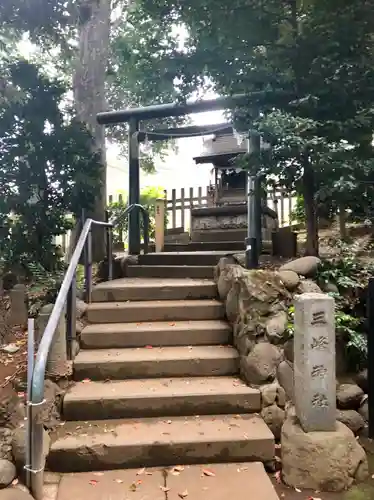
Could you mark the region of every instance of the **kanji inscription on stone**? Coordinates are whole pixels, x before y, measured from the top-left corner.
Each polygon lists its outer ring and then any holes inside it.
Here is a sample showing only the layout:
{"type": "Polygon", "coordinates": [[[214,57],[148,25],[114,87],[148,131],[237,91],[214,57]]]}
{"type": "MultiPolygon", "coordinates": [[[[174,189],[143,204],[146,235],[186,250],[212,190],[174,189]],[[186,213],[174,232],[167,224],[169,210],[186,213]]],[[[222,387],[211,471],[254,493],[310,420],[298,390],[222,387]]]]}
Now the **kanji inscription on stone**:
{"type": "Polygon", "coordinates": [[[335,363],[335,334],[334,311],[334,298],[321,293],[304,293],[296,298],[295,302],[294,329],[294,386],[296,414],[302,427],[305,432],[320,431],[330,431],[335,429],[336,419],[336,386],[335,363]]]}

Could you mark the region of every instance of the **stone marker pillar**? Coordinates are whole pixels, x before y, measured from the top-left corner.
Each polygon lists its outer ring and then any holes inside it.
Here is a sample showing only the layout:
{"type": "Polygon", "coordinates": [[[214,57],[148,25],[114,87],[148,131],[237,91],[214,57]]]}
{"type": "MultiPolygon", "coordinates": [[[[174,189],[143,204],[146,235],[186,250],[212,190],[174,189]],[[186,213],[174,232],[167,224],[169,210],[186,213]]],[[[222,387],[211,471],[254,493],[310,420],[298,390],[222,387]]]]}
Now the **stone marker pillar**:
{"type": "Polygon", "coordinates": [[[156,200],[155,207],[155,252],[162,252],[164,247],[165,225],[165,199],[161,198],[156,200]]]}
{"type": "Polygon", "coordinates": [[[334,431],[336,426],[336,389],[334,299],[327,295],[319,293],[304,293],[295,299],[294,332],[294,381],[296,414],[302,427],[305,432],[318,431],[334,431]]]}
{"type": "Polygon", "coordinates": [[[10,292],[10,325],[27,325],[28,317],[27,298],[25,285],[21,284],[16,284],[10,292]]]}
{"type": "MultiPolygon", "coordinates": [[[[58,379],[70,375],[72,370],[72,363],[68,360],[66,344],[66,325],[65,314],[62,314],[54,335],[53,340],[48,357],[46,371],[48,376],[53,379],[58,379]]],[[[36,320],[36,325],[37,341],[40,341],[45,329],[54,306],[53,304],[46,304],[41,309],[36,320]]]]}

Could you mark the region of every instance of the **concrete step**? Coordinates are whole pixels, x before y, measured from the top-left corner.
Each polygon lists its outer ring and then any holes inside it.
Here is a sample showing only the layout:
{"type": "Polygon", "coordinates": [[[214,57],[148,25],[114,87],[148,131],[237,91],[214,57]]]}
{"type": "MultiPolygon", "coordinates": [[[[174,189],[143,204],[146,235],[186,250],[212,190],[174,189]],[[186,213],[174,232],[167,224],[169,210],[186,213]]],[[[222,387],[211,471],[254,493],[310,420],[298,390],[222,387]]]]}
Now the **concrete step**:
{"type": "Polygon", "coordinates": [[[231,377],[192,377],[188,378],[124,380],[124,381],[76,383],[64,397],[63,412],[65,420],[92,420],[120,418],[154,417],[163,416],[251,413],[261,411],[261,398],[259,390],[251,388],[237,378],[231,377]]]}
{"type": "Polygon", "coordinates": [[[214,271],[214,266],[201,266],[197,265],[185,266],[162,265],[158,266],[129,265],[127,269],[127,273],[128,277],[164,278],[182,278],[205,279],[213,279],[214,271]]]}
{"type": "Polygon", "coordinates": [[[100,302],[88,304],[86,316],[89,323],[95,323],[145,322],[160,321],[199,320],[216,319],[220,319],[224,317],[224,307],[222,303],[216,300],[211,299],[201,300],[194,300],[147,301],[113,302],[100,302]]]}
{"type": "Polygon", "coordinates": [[[81,421],[69,422],[60,427],[48,455],[47,466],[54,472],[74,472],[132,467],[163,466],[179,463],[186,464],[228,461],[232,462],[255,461],[268,461],[274,458],[275,447],[273,434],[260,417],[253,415],[227,415],[215,416],[155,418],[137,420],[81,421]]]}
{"type": "Polygon", "coordinates": [[[244,239],[243,241],[192,241],[186,244],[176,243],[165,243],[164,248],[165,252],[204,251],[223,251],[227,254],[234,252],[244,251],[245,247],[244,239]]]}
{"type": "Polygon", "coordinates": [[[187,321],[136,323],[106,323],[87,325],[83,330],[81,334],[81,348],[90,349],[144,347],[149,345],[156,346],[215,345],[230,344],[232,339],[232,330],[230,325],[226,321],[220,320],[203,320],[201,321],[187,321]]]}
{"type": "Polygon", "coordinates": [[[197,265],[202,266],[215,266],[221,258],[227,255],[227,251],[193,251],[189,252],[173,252],[151,253],[143,255],[139,255],[139,265],[170,266],[174,265],[187,266],[193,266],[197,265]]]}
{"type": "Polygon", "coordinates": [[[241,229],[231,229],[213,230],[209,230],[191,231],[191,241],[204,242],[211,241],[209,242],[236,241],[244,241],[247,236],[247,228],[241,229]]]}
{"type": "Polygon", "coordinates": [[[85,472],[72,474],[64,474],[59,484],[58,500],[84,499],[97,500],[102,500],[130,498],[136,500],[178,500],[184,496],[184,492],[188,492],[188,498],[195,500],[225,500],[232,497],[236,500],[280,500],[261,462],[244,463],[191,465],[168,470],[160,468],[150,468],[139,475],[140,469],[123,469],[104,471],[96,478],[95,487],[92,486],[92,473],[85,472]],[[124,487],[128,490],[130,485],[135,485],[136,490],[124,496],[124,487]],[[214,477],[204,474],[204,470],[213,471],[214,477]],[[159,485],[165,485],[162,490],[159,485]],[[247,493],[250,487],[250,495],[247,493]]]}
{"type": "Polygon", "coordinates": [[[155,299],[164,300],[203,299],[217,298],[217,287],[213,280],[176,279],[138,278],[123,278],[97,284],[92,290],[92,302],[125,301],[145,301],[155,299]]]}
{"type": "Polygon", "coordinates": [[[150,378],[155,377],[178,377],[232,375],[237,374],[239,358],[236,349],[228,346],[185,346],[183,347],[142,348],[87,350],[80,350],[74,361],[74,378],[79,381],[87,378],[93,380],[150,378]]]}

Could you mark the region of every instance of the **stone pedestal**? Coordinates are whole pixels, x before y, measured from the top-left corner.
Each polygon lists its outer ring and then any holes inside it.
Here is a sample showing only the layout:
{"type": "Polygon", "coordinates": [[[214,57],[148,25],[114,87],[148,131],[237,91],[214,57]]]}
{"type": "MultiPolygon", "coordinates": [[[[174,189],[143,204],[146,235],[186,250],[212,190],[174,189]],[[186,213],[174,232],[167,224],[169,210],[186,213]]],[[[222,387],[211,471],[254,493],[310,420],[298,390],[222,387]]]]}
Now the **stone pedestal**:
{"type": "Polygon", "coordinates": [[[294,385],[296,414],[304,432],[319,431],[334,431],[336,422],[336,387],[335,364],[335,335],[334,312],[334,299],[328,295],[317,293],[303,293],[295,301],[294,338],[294,385]]]}
{"type": "Polygon", "coordinates": [[[340,422],[336,422],[334,431],[328,432],[304,432],[296,417],[289,416],[283,425],[281,435],[282,463],[282,474],[284,482],[293,488],[308,489],[323,491],[342,491],[347,489],[355,482],[360,482],[366,479],[368,475],[368,466],[365,452],[359,444],[351,430],[340,422]]]}

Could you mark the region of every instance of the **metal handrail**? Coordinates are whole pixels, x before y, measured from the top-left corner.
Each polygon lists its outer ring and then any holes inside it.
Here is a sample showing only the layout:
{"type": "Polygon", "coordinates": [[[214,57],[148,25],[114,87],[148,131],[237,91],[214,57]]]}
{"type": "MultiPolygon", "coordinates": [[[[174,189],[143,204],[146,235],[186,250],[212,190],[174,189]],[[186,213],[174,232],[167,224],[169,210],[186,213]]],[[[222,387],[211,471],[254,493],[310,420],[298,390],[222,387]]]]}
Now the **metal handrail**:
{"type": "Polygon", "coordinates": [[[44,391],[45,375],[48,357],[55,333],[69,295],[73,295],[70,290],[76,286],[75,280],[76,270],[83,251],[87,243],[87,253],[90,254],[91,232],[92,226],[101,226],[110,228],[111,224],[108,222],[96,221],[92,219],[87,219],[83,227],[56,299],[56,301],[40,342],[35,361],[32,377],[30,399],[28,403],[28,407],[29,413],[28,417],[31,423],[30,441],[31,449],[31,463],[27,465],[26,470],[30,475],[30,481],[31,491],[34,497],[38,500],[42,500],[43,496],[43,475],[44,469],[43,444],[43,425],[37,414],[43,408],[44,398],[44,391]]]}
{"type": "MultiPolygon", "coordinates": [[[[44,401],[44,385],[47,361],[57,327],[65,308],[65,304],[68,303],[66,310],[67,327],[66,331],[67,335],[68,358],[73,359],[72,345],[76,332],[75,328],[76,270],[84,250],[85,254],[85,284],[87,296],[86,302],[90,302],[92,283],[91,277],[92,267],[92,227],[97,226],[107,228],[108,279],[112,280],[112,231],[114,220],[106,222],[87,219],[84,224],[59,291],[52,311],[39,344],[33,368],[29,399],[27,409],[29,423],[27,440],[30,462],[25,465],[26,473],[32,494],[36,500],[43,500],[43,474],[45,466],[43,452],[43,434],[44,430],[42,422],[38,416],[43,407],[44,401]]],[[[137,208],[143,213],[145,253],[147,252],[149,239],[148,235],[149,221],[148,213],[143,206],[135,204],[128,207],[120,217],[127,215],[137,208]]]]}
{"type": "Polygon", "coordinates": [[[145,207],[139,204],[132,204],[124,209],[121,213],[114,216],[109,219],[109,223],[110,223],[112,227],[122,222],[123,219],[130,214],[133,210],[138,209],[142,213],[143,219],[143,227],[144,249],[144,253],[148,253],[149,241],[149,216],[148,212],[145,207]]]}

